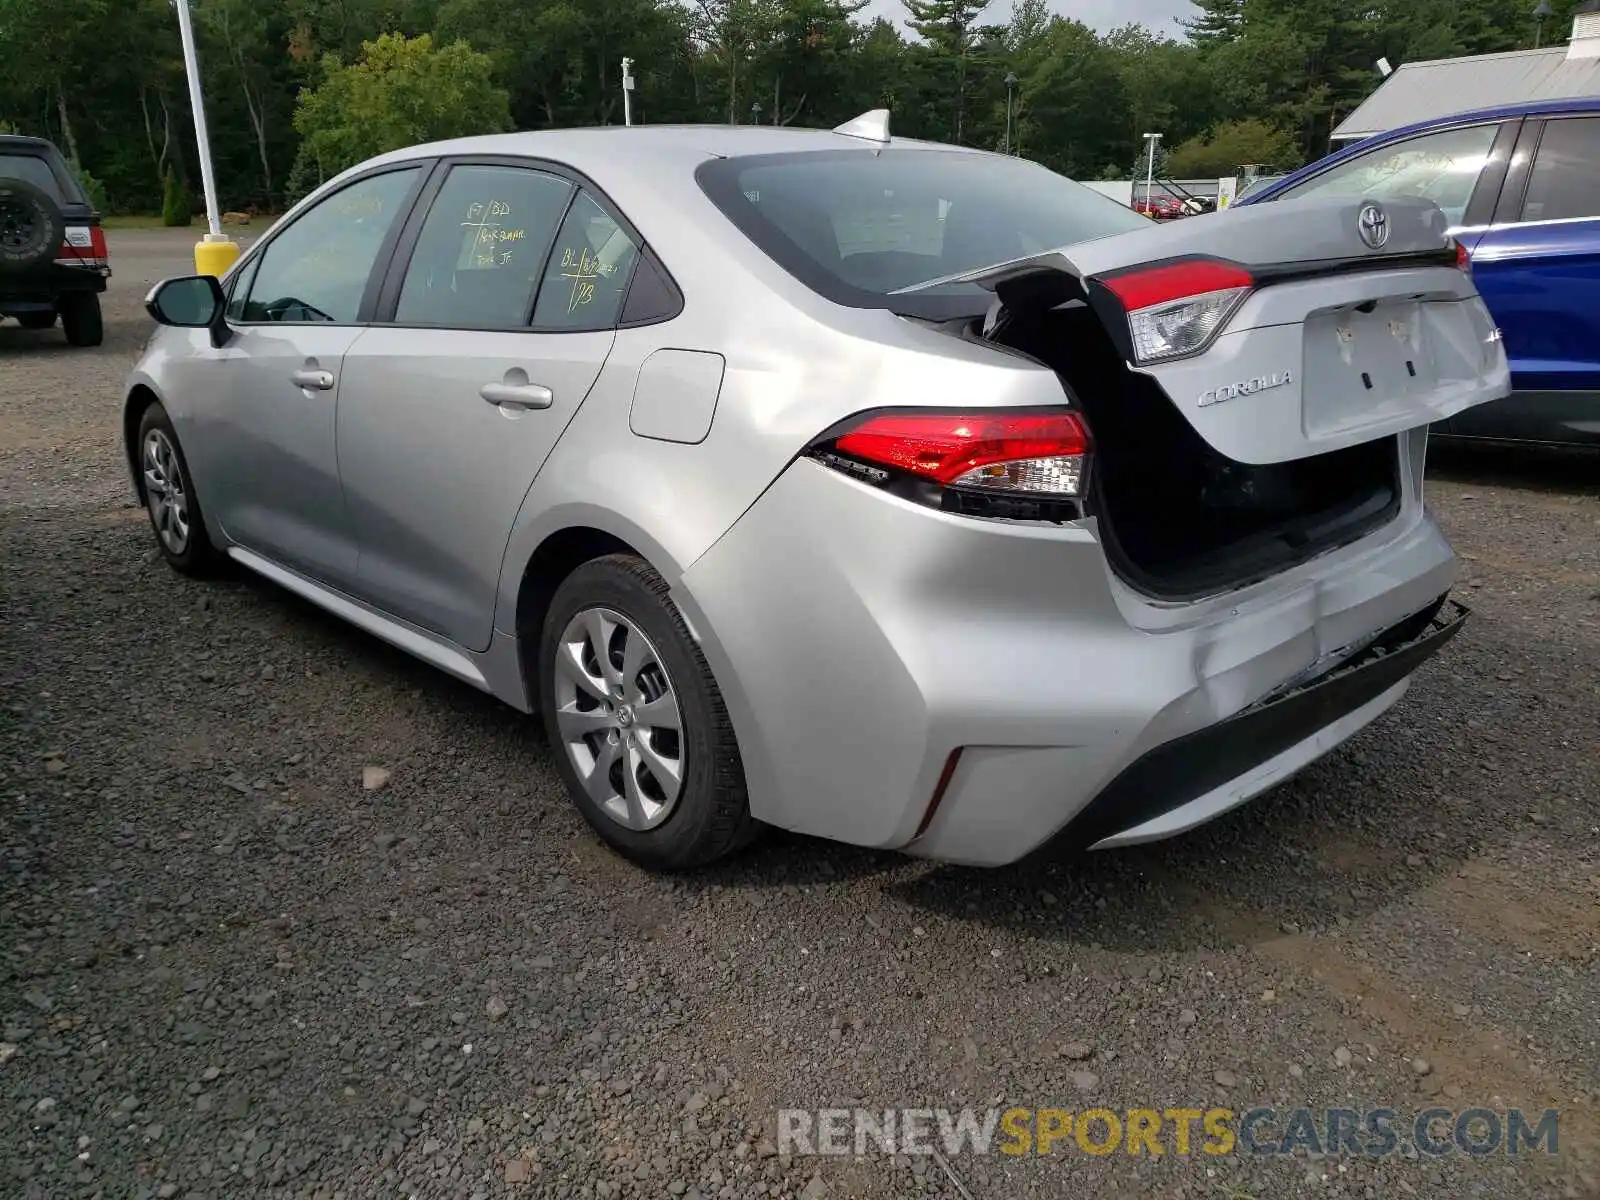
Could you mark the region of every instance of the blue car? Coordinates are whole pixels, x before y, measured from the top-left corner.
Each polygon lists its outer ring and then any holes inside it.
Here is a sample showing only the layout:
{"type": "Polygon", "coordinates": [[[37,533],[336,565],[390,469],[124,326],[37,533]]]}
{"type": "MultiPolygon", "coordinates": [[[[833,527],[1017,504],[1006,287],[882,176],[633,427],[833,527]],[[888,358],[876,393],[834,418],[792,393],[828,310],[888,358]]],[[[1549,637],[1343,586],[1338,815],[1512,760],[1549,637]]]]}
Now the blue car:
{"type": "Polygon", "coordinates": [[[1600,98],[1538,102],[1451,115],[1372,136],[1295,172],[1239,201],[1247,205],[1315,195],[1425,196],[1446,212],[1456,237],[1470,254],[1473,279],[1501,329],[1512,372],[1513,393],[1507,399],[1474,408],[1435,427],[1434,432],[1447,437],[1600,446],[1600,98]]]}

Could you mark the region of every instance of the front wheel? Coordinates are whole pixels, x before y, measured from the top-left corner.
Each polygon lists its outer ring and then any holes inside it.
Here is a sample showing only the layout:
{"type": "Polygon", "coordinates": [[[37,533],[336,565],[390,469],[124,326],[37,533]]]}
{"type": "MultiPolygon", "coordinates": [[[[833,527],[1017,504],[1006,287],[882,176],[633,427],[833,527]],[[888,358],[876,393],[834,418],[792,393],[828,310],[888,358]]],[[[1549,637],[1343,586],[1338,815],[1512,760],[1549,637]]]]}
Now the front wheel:
{"type": "Polygon", "coordinates": [[[139,464],[146,507],[163,557],[175,569],[189,576],[214,575],[222,559],[208,535],[189,471],[172,424],[161,403],[151,403],[142,414],[139,429],[139,464]]]}
{"type": "Polygon", "coordinates": [[[557,589],[544,623],[539,649],[539,690],[545,728],[562,777],[578,810],[606,841],[636,863],[654,869],[686,869],[710,863],[749,842],[759,827],[749,814],[743,770],[731,722],[706,661],[669,596],[666,582],[641,558],[619,553],[580,565],[557,589]]]}

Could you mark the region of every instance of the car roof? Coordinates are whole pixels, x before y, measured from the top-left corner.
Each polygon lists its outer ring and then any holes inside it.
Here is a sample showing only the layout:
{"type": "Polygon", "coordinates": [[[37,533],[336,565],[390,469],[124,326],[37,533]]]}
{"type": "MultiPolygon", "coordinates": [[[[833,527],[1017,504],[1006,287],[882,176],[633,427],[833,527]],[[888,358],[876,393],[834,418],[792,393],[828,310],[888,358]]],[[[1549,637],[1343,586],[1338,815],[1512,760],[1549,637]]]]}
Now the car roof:
{"type": "Polygon", "coordinates": [[[25,151],[35,153],[45,153],[58,152],[56,147],[49,140],[24,135],[0,134],[0,151],[25,151]]]}
{"type": "Polygon", "coordinates": [[[582,171],[615,171],[621,164],[637,171],[645,160],[654,167],[672,164],[690,167],[714,158],[852,148],[939,151],[982,154],[986,151],[898,137],[884,143],[831,131],[768,126],[688,125],[607,126],[484,135],[418,145],[395,151],[361,166],[446,155],[497,155],[549,158],[582,171]]]}
{"type": "Polygon", "coordinates": [[[1283,188],[1375,147],[1428,132],[1484,122],[1531,116],[1544,116],[1574,113],[1600,115],[1600,97],[1589,98],[1537,100],[1465,111],[1437,117],[1388,130],[1347,144],[1339,150],[1283,176],[1270,186],[1250,195],[1247,199],[1251,203],[1269,199],[1283,188]]]}

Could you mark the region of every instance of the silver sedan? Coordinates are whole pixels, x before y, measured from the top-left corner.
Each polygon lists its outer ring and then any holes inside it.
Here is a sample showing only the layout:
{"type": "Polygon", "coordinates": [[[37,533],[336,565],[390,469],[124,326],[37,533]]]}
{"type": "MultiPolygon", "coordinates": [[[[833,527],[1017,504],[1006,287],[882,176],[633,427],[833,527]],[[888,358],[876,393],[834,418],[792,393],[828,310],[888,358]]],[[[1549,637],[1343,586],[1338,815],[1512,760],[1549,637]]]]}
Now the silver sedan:
{"type": "Polygon", "coordinates": [[[366,162],[327,183],[285,215],[225,276],[167,279],[146,301],[158,327],[128,381],[124,422],[129,469],[164,556],[184,574],[248,568],[542,721],[573,802],[607,841],[640,864],[677,869],[717,859],[767,825],[976,865],[1012,862],[1059,832],[1086,846],[1126,845],[1191,829],[1287,777],[1396,703],[1414,670],[1460,628],[1451,552],[1421,503],[1427,423],[1506,394],[1506,358],[1437,209],[1427,202],[1291,201],[1161,226],[1025,160],[892,138],[878,112],[831,132],[756,128],[614,128],[503,135],[415,147],[366,162]]]}

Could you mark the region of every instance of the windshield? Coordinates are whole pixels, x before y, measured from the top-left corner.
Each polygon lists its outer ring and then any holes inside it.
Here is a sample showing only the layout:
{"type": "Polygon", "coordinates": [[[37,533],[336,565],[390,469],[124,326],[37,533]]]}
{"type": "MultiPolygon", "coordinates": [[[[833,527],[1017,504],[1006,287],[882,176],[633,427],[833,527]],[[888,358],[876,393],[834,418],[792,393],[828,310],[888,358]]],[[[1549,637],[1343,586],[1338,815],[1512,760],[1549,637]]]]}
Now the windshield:
{"type": "Polygon", "coordinates": [[[707,196],[758,246],[803,283],[837,303],[858,307],[876,307],[941,319],[983,311],[991,296],[973,283],[951,283],[916,290],[919,285],[1091,239],[1150,227],[1148,220],[1112,200],[1027,160],[959,151],[891,150],[820,151],[719,159],[704,164],[696,175],[707,196]]]}

